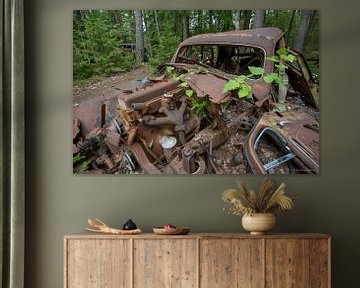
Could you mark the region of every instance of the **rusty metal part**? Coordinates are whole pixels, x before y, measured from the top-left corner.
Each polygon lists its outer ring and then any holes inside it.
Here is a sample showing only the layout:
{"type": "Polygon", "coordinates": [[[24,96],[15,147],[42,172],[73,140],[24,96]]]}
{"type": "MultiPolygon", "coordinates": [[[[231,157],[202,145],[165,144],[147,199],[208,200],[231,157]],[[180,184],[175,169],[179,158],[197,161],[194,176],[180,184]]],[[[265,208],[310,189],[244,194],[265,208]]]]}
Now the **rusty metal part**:
{"type": "Polygon", "coordinates": [[[130,171],[134,171],[136,168],[135,162],[133,160],[130,153],[127,151],[125,151],[123,155],[124,158],[127,163],[127,167],[130,171]]]}
{"type": "Polygon", "coordinates": [[[131,152],[133,153],[136,159],[146,174],[162,174],[161,171],[156,168],[149,160],[140,143],[133,143],[130,147],[131,152]]]}
{"type": "Polygon", "coordinates": [[[154,99],[158,98],[162,98],[164,93],[171,91],[175,89],[179,83],[179,81],[167,80],[169,81],[163,81],[141,89],[129,95],[121,94],[118,98],[118,103],[121,110],[125,111],[126,109],[130,109],[132,104],[137,103],[146,103],[150,101],[154,101],[154,99]]]}
{"type": "Polygon", "coordinates": [[[183,173],[194,174],[203,174],[205,173],[207,169],[205,161],[202,156],[198,156],[196,155],[196,151],[191,147],[192,146],[188,144],[186,145],[185,145],[181,152],[182,154],[182,159],[181,164],[182,162],[182,169],[178,171],[181,175],[183,173]]]}
{"type": "Polygon", "coordinates": [[[167,124],[172,124],[176,126],[181,127],[181,129],[185,129],[184,128],[183,126],[184,122],[183,116],[186,108],[186,101],[183,101],[179,109],[175,109],[171,110],[167,107],[166,106],[162,106],[158,111],[166,115],[166,117],[156,117],[152,115],[146,115],[143,117],[143,121],[146,125],[155,126],[167,124]]]}
{"type": "Polygon", "coordinates": [[[229,119],[227,126],[229,129],[231,134],[235,133],[239,130],[243,130],[248,131],[253,127],[253,124],[251,120],[250,121],[249,113],[250,112],[246,111],[234,118],[229,119]]]}
{"type": "Polygon", "coordinates": [[[146,114],[148,111],[148,105],[144,103],[132,103],[131,106],[132,109],[136,111],[140,111],[142,115],[146,114]]]}
{"type": "Polygon", "coordinates": [[[271,84],[267,84],[267,83],[259,79],[260,80],[255,80],[248,84],[251,86],[253,95],[257,100],[255,104],[257,105],[255,106],[261,107],[263,106],[265,101],[267,101],[270,97],[271,88],[271,84]]]}
{"type": "Polygon", "coordinates": [[[73,139],[75,139],[78,135],[80,131],[80,120],[77,118],[73,118],[73,139]]]}
{"type": "Polygon", "coordinates": [[[174,109],[172,110],[167,107],[167,105],[164,105],[164,101],[162,104],[163,104],[159,110],[159,112],[160,112],[166,115],[166,117],[156,117],[152,115],[146,115],[142,118],[143,122],[147,125],[153,126],[157,126],[170,124],[175,125],[175,131],[177,131],[179,136],[179,139],[181,144],[185,144],[185,136],[184,132],[185,128],[184,121],[184,114],[186,107],[186,100],[183,100],[179,108],[180,109],[174,109]]]}
{"type": "MultiPolygon", "coordinates": [[[[256,47],[260,47],[264,50],[267,57],[275,55],[275,50],[285,46],[285,42],[283,38],[284,33],[280,29],[268,27],[270,28],[264,28],[247,30],[216,33],[196,35],[185,40],[180,44],[178,49],[174,55],[170,64],[176,66],[179,64],[176,60],[179,54],[183,49],[183,47],[193,45],[240,45],[256,47]],[[277,43],[281,43],[279,47],[276,47],[277,43]]],[[[258,106],[261,107],[264,101],[268,99],[271,85],[266,83],[261,79],[253,80],[248,84],[252,87],[252,92],[255,97],[258,106]]],[[[226,79],[232,79],[234,76],[225,75],[221,70],[209,67],[208,70],[220,77],[226,79]]],[[[269,73],[273,72],[274,64],[271,60],[265,60],[264,67],[265,73],[269,73]]],[[[191,64],[186,64],[182,67],[190,66],[194,66],[191,64]]],[[[200,91],[200,95],[205,94],[200,91]]],[[[217,97],[221,97],[219,93],[217,97]]]]}
{"type": "Polygon", "coordinates": [[[106,126],[106,131],[109,131],[117,133],[121,135],[121,136],[125,136],[127,134],[126,131],[126,130],[122,122],[123,121],[121,121],[117,119],[112,119],[107,127],[106,126]]]}
{"type": "Polygon", "coordinates": [[[123,149],[121,147],[113,145],[112,143],[108,141],[109,140],[105,138],[104,141],[105,145],[109,148],[110,152],[114,155],[120,155],[122,153],[123,149]]]}
{"type": "Polygon", "coordinates": [[[192,147],[199,148],[203,147],[206,143],[210,143],[211,141],[212,148],[215,148],[223,144],[227,139],[227,138],[221,130],[215,129],[210,126],[207,126],[207,127],[203,129],[193,137],[193,139],[188,144],[192,147]]]}
{"type": "MultiPolygon", "coordinates": [[[[147,142],[145,143],[151,144],[151,150],[157,157],[155,158],[159,158],[163,153],[163,149],[160,144],[160,139],[164,136],[176,136],[173,125],[150,126],[147,125],[143,123],[139,123],[137,127],[138,130],[137,135],[135,141],[142,141],[139,139],[143,139],[147,142]]],[[[152,160],[152,155],[148,154],[149,159],[152,160]]]]}
{"type": "Polygon", "coordinates": [[[148,154],[150,154],[153,159],[156,160],[153,162],[157,163],[160,162],[160,158],[152,151],[145,139],[141,138],[140,139],[141,143],[142,141],[143,146],[148,154]]]}
{"type": "Polygon", "coordinates": [[[211,101],[215,103],[220,103],[227,100],[229,97],[229,93],[223,93],[223,88],[227,81],[227,80],[217,77],[211,74],[195,74],[189,75],[186,80],[189,84],[192,89],[196,92],[197,97],[203,97],[208,96],[211,101]]]}
{"type": "Polygon", "coordinates": [[[124,140],[122,139],[120,134],[115,132],[109,131],[106,133],[105,141],[107,141],[113,145],[117,147],[119,147],[121,143],[124,143],[124,140]]]}
{"type": "Polygon", "coordinates": [[[73,144],[73,154],[76,154],[80,152],[81,148],[81,143],[82,142],[75,144],[73,144]],[[78,144],[79,144],[80,144],[79,146],[78,144]]]}
{"type": "Polygon", "coordinates": [[[190,160],[195,160],[192,158],[195,153],[195,152],[190,145],[185,145],[182,151],[182,166],[185,173],[191,173],[191,171],[194,171],[194,162],[190,160]]]}
{"type": "Polygon", "coordinates": [[[82,136],[86,135],[95,128],[101,128],[104,121],[107,123],[118,116],[118,111],[116,107],[118,93],[114,94],[115,93],[107,95],[106,97],[100,97],[86,101],[85,101],[80,104],[75,104],[73,107],[73,119],[79,118],[81,122],[81,130],[80,132],[82,136]],[[106,106],[106,112],[104,115],[104,107],[104,103],[106,106]]]}
{"type": "MultiPolygon", "coordinates": [[[[280,29],[276,28],[268,27],[270,28],[265,28],[246,30],[215,33],[203,34],[198,35],[188,38],[181,43],[179,47],[191,45],[202,44],[239,44],[256,46],[260,46],[266,48],[266,50],[273,51],[276,44],[284,34],[280,29]]],[[[172,62],[174,62],[174,57],[172,62]]]]}
{"type": "Polygon", "coordinates": [[[185,120],[186,119],[184,124],[185,128],[186,140],[187,140],[193,137],[194,134],[199,132],[201,123],[201,122],[200,118],[194,113],[190,112],[184,115],[185,120]]]}
{"type": "Polygon", "coordinates": [[[302,166],[303,166],[304,172],[312,171],[314,173],[319,173],[319,134],[316,130],[307,128],[308,126],[313,127],[318,127],[318,123],[308,115],[294,112],[286,112],[281,114],[271,113],[265,113],[251,131],[245,141],[244,149],[245,155],[254,173],[259,174],[266,174],[267,172],[262,162],[257,154],[256,150],[258,141],[267,130],[273,135],[274,145],[278,145],[289,148],[289,151],[284,154],[292,152],[296,155],[295,161],[302,166]]]}
{"type": "Polygon", "coordinates": [[[319,85],[314,79],[308,66],[304,56],[301,53],[294,50],[290,50],[290,53],[297,57],[295,63],[287,63],[290,69],[287,69],[287,73],[289,76],[289,80],[291,85],[295,90],[299,92],[300,95],[306,104],[314,108],[319,108],[320,101],[319,94],[319,85]],[[296,63],[299,65],[294,65],[296,63]]]}
{"type": "Polygon", "coordinates": [[[96,137],[97,137],[102,133],[102,129],[100,128],[95,128],[89,132],[86,136],[86,139],[90,139],[96,137]]]}
{"type": "Polygon", "coordinates": [[[192,174],[195,175],[201,175],[206,173],[207,167],[204,159],[200,156],[200,157],[195,159],[194,162],[195,164],[194,171],[190,173],[192,174]]]}
{"type": "Polygon", "coordinates": [[[104,165],[109,169],[115,168],[114,167],[114,165],[110,159],[106,154],[101,155],[103,156],[98,157],[95,161],[98,165],[104,165]]]}
{"type": "Polygon", "coordinates": [[[138,128],[134,127],[133,128],[132,127],[128,133],[128,136],[127,143],[129,146],[132,145],[135,139],[137,132],[138,128]]]}
{"type": "Polygon", "coordinates": [[[124,111],[120,110],[120,117],[124,122],[126,129],[129,130],[133,123],[137,120],[136,113],[137,112],[132,109],[128,109],[124,111]]]}

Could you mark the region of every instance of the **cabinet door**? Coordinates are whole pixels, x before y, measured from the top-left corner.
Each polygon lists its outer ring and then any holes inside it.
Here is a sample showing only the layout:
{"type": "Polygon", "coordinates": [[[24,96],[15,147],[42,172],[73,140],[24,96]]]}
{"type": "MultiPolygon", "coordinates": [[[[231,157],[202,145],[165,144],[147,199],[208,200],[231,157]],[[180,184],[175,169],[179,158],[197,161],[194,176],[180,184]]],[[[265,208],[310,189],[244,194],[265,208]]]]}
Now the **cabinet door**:
{"type": "Polygon", "coordinates": [[[264,282],[263,243],[261,239],[204,239],[200,241],[200,287],[205,288],[211,287],[214,288],[256,288],[263,287],[264,282]]]}
{"type": "Polygon", "coordinates": [[[330,265],[330,240],[326,239],[312,239],[310,242],[310,286],[308,287],[315,288],[326,288],[330,287],[331,280],[330,279],[330,273],[331,269],[330,265]]]}
{"type": "Polygon", "coordinates": [[[197,287],[197,276],[198,272],[197,265],[197,245],[198,241],[193,239],[140,239],[134,241],[134,288],[188,288],[197,287]]]}
{"type": "Polygon", "coordinates": [[[131,251],[130,240],[90,239],[67,239],[66,257],[67,261],[66,265],[65,286],[67,288],[127,288],[131,287],[131,251]]]}
{"type": "MultiPolygon", "coordinates": [[[[310,275],[310,270],[312,269],[310,259],[310,245],[312,240],[308,239],[266,239],[266,287],[286,288],[290,287],[295,288],[299,288],[310,287],[311,280],[310,275]]],[[[319,257],[319,250],[315,252],[319,257]]],[[[312,286],[316,288],[321,286],[312,286]]]]}

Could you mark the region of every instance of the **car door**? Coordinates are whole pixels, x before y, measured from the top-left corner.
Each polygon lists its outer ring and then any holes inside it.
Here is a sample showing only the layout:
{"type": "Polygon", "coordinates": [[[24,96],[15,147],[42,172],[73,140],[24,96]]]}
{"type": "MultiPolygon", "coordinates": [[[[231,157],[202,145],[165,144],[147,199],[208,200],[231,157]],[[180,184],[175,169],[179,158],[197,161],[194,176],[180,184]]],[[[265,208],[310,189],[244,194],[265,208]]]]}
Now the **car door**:
{"type": "Polygon", "coordinates": [[[290,49],[288,54],[294,55],[297,59],[291,63],[289,61],[286,65],[290,68],[287,71],[289,78],[290,85],[298,92],[305,103],[311,107],[319,109],[319,86],[317,82],[314,78],[310,70],[305,57],[301,53],[294,50],[290,49]]]}

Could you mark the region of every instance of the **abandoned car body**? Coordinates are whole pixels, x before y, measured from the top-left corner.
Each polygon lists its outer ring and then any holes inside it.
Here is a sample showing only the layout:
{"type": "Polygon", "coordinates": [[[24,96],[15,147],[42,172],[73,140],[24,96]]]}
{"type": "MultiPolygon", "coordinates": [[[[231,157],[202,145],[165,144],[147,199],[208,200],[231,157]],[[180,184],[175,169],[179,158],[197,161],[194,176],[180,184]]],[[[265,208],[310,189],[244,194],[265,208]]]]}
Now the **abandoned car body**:
{"type": "MultiPolygon", "coordinates": [[[[294,55],[295,61],[286,63],[286,72],[289,85],[285,87],[285,100],[280,101],[280,85],[269,84],[264,81],[264,75],[274,72],[275,64],[271,59],[281,48],[285,48],[284,33],[275,27],[241,31],[198,35],[187,39],[180,44],[171,61],[164,66],[160,77],[146,78],[137,85],[104,99],[97,99],[88,103],[82,103],[74,107],[73,136],[74,155],[84,155],[90,168],[87,173],[152,174],[241,174],[245,173],[270,174],[319,173],[319,104],[318,87],[302,55],[292,50],[287,50],[289,54],[294,55]],[[236,91],[225,91],[224,86],[230,80],[241,75],[249,75],[249,67],[260,67],[264,72],[260,75],[251,75],[246,77],[251,97],[239,97],[236,91]]],[[[80,165],[78,161],[74,166],[74,171],[80,165]]]]}

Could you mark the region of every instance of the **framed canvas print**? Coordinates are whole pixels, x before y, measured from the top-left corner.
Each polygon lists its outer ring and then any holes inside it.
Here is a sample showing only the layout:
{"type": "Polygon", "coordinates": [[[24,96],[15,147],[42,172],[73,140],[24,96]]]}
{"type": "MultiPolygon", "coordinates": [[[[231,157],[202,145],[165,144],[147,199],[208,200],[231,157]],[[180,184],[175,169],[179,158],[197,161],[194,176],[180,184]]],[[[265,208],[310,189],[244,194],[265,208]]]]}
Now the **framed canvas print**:
{"type": "Polygon", "coordinates": [[[319,61],[319,15],[317,10],[73,10],[73,172],[92,174],[227,174],[319,174],[319,85],[318,81],[319,61]]]}

